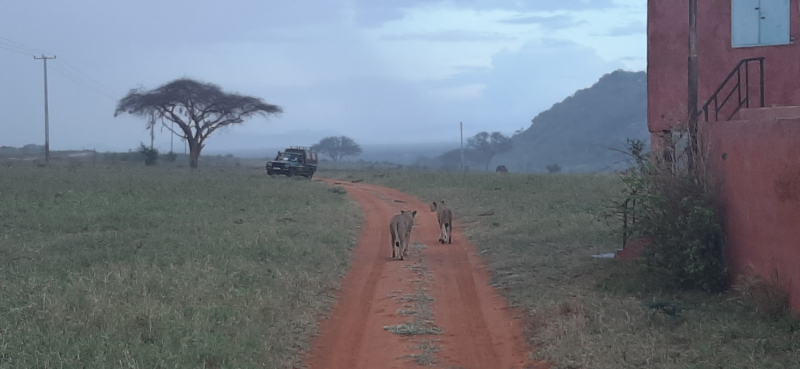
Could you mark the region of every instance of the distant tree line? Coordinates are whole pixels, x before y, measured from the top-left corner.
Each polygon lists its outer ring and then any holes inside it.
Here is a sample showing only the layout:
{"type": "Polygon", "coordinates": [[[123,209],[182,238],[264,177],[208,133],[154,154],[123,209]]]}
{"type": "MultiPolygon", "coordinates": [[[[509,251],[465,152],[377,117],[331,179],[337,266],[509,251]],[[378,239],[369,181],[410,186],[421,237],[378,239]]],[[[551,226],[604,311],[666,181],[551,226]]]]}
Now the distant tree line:
{"type": "Polygon", "coordinates": [[[14,157],[34,155],[43,155],[45,151],[44,145],[32,144],[27,144],[22,147],[0,146],[0,157],[14,157]]]}
{"type": "MultiPolygon", "coordinates": [[[[492,160],[495,156],[510,151],[513,147],[513,143],[510,137],[504,135],[500,132],[493,132],[491,133],[483,131],[467,139],[467,144],[463,151],[464,164],[468,169],[479,168],[488,171],[492,160]]],[[[418,158],[414,165],[419,166],[426,166],[447,170],[460,170],[462,163],[462,150],[458,148],[446,152],[435,158],[422,157],[418,158]]]]}

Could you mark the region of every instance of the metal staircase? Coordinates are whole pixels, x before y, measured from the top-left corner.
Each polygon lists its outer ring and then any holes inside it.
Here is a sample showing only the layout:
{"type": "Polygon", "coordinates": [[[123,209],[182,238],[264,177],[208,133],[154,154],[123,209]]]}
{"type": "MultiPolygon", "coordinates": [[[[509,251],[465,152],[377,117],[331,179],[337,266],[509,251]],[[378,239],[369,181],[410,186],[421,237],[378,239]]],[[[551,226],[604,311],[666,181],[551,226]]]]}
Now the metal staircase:
{"type": "Polygon", "coordinates": [[[742,59],[697,113],[702,115],[707,123],[712,116],[714,121],[719,121],[720,113],[724,117],[728,110],[732,110],[724,121],[730,121],[739,111],[743,107],[750,108],[750,72],[748,67],[750,63],[758,63],[759,73],[759,101],[760,107],[765,107],[764,86],[764,57],[742,59]],[[720,97],[724,91],[728,91],[724,98],[720,101],[720,97]],[[728,85],[735,80],[735,84],[731,87],[728,85]]]}

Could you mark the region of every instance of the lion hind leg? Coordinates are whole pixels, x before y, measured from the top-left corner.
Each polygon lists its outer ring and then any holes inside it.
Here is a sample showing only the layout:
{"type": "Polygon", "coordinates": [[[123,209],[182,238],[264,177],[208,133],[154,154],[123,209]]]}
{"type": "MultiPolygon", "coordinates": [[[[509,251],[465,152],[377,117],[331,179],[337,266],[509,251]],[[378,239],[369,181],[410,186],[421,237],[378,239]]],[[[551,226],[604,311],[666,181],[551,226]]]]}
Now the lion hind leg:
{"type": "Polygon", "coordinates": [[[407,232],[403,244],[403,256],[407,256],[408,254],[409,244],[410,242],[411,232],[407,232]]]}
{"type": "Polygon", "coordinates": [[[390,224],[390,228],[392,248],[392,259],[394,259],[398,257],[398,253],[400,250],[401,243],[399,237],[399,233],[397,232],[397,228],[396,224],[390,224]]]}

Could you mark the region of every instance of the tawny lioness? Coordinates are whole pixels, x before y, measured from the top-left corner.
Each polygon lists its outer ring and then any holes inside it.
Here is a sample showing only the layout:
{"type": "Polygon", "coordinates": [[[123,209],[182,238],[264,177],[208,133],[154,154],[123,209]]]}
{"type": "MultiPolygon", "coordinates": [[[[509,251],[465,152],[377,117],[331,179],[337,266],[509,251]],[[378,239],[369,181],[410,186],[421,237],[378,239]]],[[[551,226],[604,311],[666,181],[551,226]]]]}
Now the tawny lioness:
{"type": "Polygon", "coordinates": [[[402,261],[406,255],[407,257],[408,250],[408,246],[417,210],[409,211],[401,210],[401,214],[398,214],[392,217],[390,221],[390,228],[392,247],[392,259],[399,257],[402,261]]]}
{"type": "Polygon", "coordinates": [[[439,226],[441,232],[439,242],[443,244],[447,243],[451,243],[452,229],[452,210],[446,207],[443,199],[442,201],[438,203],[434,201],[430,206],[430,212],[437,212],[437,218],[439,226]]]}

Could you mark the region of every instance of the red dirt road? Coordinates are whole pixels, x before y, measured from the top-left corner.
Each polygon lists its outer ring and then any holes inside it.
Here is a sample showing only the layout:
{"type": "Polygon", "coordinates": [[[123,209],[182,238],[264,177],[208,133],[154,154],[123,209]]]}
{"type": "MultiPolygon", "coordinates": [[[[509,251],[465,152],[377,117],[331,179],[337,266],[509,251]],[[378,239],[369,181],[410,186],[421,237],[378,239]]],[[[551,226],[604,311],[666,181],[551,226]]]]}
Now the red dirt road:
{"type": "Polygon", "coordinates": [[[475,248],[466,242],[457,223],[454,228],[453,243],[445,245],[438,243],[439,231],[435,213],[430,212],[427,204],[407,194],[379,186],[322,179],[326,183],[340,185],[360,204],[365,215],[365,222],[355,250],[355,258],[343,282],[340,294],[330,317],[321,323],[321,333],[314,341],[305,361],[309,369],[379,369],[420,367],[412,356],[421,354],[420,340],[433,340],[439,351],[429,350],[436,362],[433,368],[519,369],[544,367],[528,360],[529,352],[521,333],[520,321],[513,319],[506,303],[489,284],[489,276],[475,253],[475,248]],[[431,334],[406,336],[393,333],[383,328],[413,321],[413,317],[398,313],[398,309],[408,308],[409,304],[398,298],[418,291],[422,274],[429,297],[432,323],[443,330],[441,335],[431,334]],[[410,243],[418,246],[405,261],[391,259],[389,219],[401,210],[418,210],[410,243]]]}

